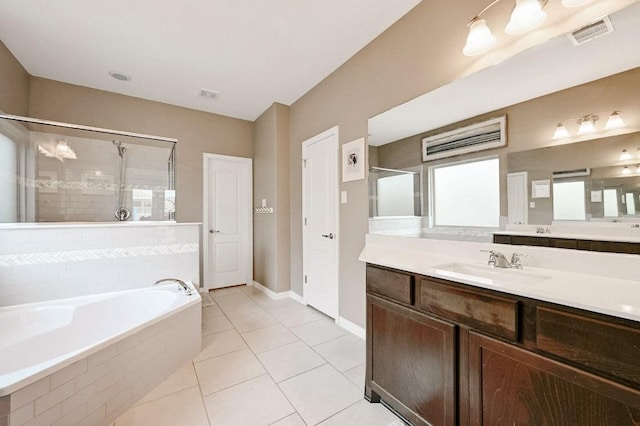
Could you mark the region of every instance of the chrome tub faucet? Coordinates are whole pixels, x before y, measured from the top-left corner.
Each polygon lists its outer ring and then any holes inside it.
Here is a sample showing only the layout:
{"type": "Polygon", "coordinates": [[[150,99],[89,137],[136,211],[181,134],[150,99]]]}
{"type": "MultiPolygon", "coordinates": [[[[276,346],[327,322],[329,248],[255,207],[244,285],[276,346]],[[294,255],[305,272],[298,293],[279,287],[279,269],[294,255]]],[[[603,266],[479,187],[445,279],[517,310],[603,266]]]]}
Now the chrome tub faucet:
{"type": "Polygon", "coordinates": [[[190,286],[189,286],[182,280],[174,278],[165,278],[157,281],[153,284],[156,285],[165,282],[174,282],[180,285],[181,289],[185,291],[187,296],[193,295],[193,291],[190,286]]]}

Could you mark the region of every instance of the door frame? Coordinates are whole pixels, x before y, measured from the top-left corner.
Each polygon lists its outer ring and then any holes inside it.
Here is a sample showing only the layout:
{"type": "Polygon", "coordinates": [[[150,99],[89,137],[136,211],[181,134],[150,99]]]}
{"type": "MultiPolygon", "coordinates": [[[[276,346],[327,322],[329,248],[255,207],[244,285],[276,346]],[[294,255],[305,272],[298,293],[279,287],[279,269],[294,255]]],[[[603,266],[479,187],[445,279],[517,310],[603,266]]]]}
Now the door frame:
{"type": "Polygon", "coordinates": [[[335,126],[327,130],[302,142],[302,190],[301,194],[302,198],[302,247],[303,251],[302,258],[303,275],[302,279],[303,299],[304,303],[309,304],[304,293],[305,286],[304,279],[307,268],[306,247],[308,243],[307,229],[305,225],[306,211],[306,202],[305,155],[307,148],[314,144],[330,138],[335,157],[335,195],[333,203],[334,204],[335,226],[335,259],[336,271],[335,275],[336,289],[335,295],[336,305],[336,311],[334,317],[336,323],[338,323],[340,318],[339,314],[340,310],[339,302],[340,284],[340,264],[339,259],[341,234],[340,225],[340,212],[339,195],[340,189],[339,184],[340,180],[339,161],[339,127],[335,126]]]}
{"type": "Polygon", "coordinates": [[[209,185],[209,160],[217,160],[237,163],[241,164],[245,171],[247,184],[245,188],[246,194],[245,200],[247,207],[251,210],[247,216],[248,218],[246,224],[248,231],[244,243],[246,248],[245,259],[245,273],[246,285],[253,285],[253,193],[252,160],[251,158],[224,155],[207,153],[203,153],[203,222],[201,235],[202,245],[202,252],[201,266],[203,283],[202,287],[207,290],[217,288],[212,286],[211,279],[207,262],[209,255],[209,244],[208,240],[209,220],[209,199],[208,195],[209,185]]]}

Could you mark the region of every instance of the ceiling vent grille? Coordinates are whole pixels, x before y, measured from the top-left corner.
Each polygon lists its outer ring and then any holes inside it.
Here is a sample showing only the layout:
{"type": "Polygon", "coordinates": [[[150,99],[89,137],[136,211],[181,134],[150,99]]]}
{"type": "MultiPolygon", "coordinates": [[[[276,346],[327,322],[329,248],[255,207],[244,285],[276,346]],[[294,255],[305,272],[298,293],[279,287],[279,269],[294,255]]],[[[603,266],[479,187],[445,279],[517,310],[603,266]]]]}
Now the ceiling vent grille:
{"type": "Polygon", "coordinates": [[[613,26],[609,17],[606,16],[586,26],[567,34],[568,37],[575,46],[580,45],[599,37],[610,33],[614,31],[613,26]]]}
{"type": "Polygon", "coordinates": [[[555,179],[563,178],[580,177],[588,176],[592,173],[590,168],[582,168],[584,169],[579,169],[560,171],[554,171],[551,176],[555,179]]]}
{"type": "Polygon", "coordinates": [[[506,116],[497,118],[433,136],[426,137],[422,139],[422,158],[423,162],[474,152],[506,146],[506,116]]]}
{"type": "Polygon", "coordinates": [[[217,99],[220,94],[221,93],[213,90],[207,89],[202,88],[204,89],[200,89],[199,94],[199,96],[207,98],[213,100],[217,99]]]}

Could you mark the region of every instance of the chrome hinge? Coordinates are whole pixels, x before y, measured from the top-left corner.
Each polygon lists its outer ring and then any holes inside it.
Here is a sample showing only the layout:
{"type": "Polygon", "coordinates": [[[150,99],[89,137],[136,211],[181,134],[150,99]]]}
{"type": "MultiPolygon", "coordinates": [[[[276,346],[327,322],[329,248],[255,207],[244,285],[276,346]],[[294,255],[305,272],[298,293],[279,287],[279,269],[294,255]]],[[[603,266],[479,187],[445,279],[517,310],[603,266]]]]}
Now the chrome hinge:
{"type": "Polygon", "coordinates": [[[304,226],[307,226],[307,219],[305,216],[304,221],[304,226]]]}
{"type": "Polygon", "coordinates": [[[303,167],[306,168],[307,162],[307,160],[305,159],[301,160],[303,161],[303,167]]]}
{"type": "Polygon", "coordinates": [[[304,275],[304,282],[306,285],[307,281],[307,275],[304,275]]]}

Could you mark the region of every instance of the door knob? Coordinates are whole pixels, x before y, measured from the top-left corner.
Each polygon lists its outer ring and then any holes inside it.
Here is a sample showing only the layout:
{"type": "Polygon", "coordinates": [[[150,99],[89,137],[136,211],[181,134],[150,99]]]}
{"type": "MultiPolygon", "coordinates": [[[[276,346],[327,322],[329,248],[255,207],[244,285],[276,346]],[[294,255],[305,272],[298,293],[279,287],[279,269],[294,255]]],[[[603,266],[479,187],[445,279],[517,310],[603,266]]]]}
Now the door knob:
{"type": "Polygon", "coordinates": [[[220,232],[219,230],[215,230],[211,229],[210,228],[209,233],[213,234],[216,233],[220,233],[220,232]]]}
{"type": "Polygon", "coordinates": [[[330,239],[334,239],[334,234],[332,233],[328,233],[330,234],[322,234],[322,237],[330,239]]]}

